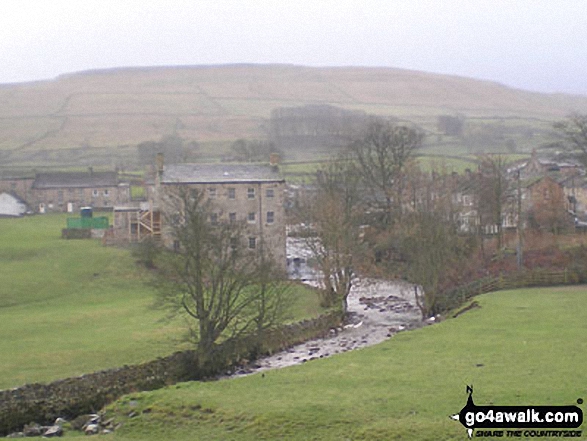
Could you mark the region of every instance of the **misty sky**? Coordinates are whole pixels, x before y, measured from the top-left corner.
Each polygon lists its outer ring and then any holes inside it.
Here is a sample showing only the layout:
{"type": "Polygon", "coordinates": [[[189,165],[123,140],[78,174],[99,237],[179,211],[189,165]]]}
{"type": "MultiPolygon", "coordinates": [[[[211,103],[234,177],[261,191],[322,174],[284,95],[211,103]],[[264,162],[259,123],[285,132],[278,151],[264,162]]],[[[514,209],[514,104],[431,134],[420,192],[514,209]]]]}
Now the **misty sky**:
{"type": "Polygon", "coordinates": [[[452,74],[496,81],[514,87],[545,92],[561,92],[587,94],[587,0],[268,0],[0,0],[0,84],[53,78],[60,74],[93,69],[129,66],[188,65],[236,63],[285,63],[313,66],[383,66],[452,74]]]}

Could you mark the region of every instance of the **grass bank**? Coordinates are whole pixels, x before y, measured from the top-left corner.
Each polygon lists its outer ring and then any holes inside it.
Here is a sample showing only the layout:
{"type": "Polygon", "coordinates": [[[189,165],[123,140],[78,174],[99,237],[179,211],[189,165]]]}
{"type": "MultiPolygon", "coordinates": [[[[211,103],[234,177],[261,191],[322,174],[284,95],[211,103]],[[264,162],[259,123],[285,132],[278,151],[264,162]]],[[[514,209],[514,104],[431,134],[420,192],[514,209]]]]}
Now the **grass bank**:
{"type": "MultiPolygon", "coordinates": [[[[99,240],[65,240],[60,238],[61,228],[65,227],[66,215],[46,215],[15,219],[0,219],[0,355],[0,390],[32,382],[45,382],[104,369],[144,362],[189,347],[182,339],[186,324],[179,318],[171,322],[162,320],[167,313],[153,308],[155,291],[148,286],[149,274],[136,264],[128,250],[102,246],[99,240]]],[[[320,313],[319,299],[314,291],[297,286],[292,294],[296,297],[294,313],[297,319],[313,317],[320,313]]]]}
{"type": "Polygon", "coordinates": [[[465,385],[474,384],[476,404],[517,405],[575,404],[578,399],[587,397],[587,373],[583,367],[587,361],[587,286],[514,290],[487,294],[476,298],[481,307],[436,325],[400,334],[380,345],[297,366],[236,379],[202,383],[185,383],[166,389],[126,397],[108,408],[124,425],[112,438],[118,440],[198,439],[217,440],[267,440],[278,439],[301,440],[383,440],[404,439],[427,440],[466,439],[464,428],[447,417],[459,411],[466,402],[465,385]],[[132,418],[126,416],[132,411],[139,415],[132,418]]]}

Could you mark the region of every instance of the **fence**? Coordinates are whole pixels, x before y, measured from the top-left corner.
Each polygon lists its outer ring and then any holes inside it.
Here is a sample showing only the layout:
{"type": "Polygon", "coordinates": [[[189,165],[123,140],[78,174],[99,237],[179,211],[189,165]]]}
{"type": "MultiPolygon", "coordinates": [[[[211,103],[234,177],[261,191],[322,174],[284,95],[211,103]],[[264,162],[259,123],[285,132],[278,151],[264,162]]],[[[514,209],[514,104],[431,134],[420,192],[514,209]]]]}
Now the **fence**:
{"type": "Polygon", "coordinates": [[[441,301],[439,305],[439,309],[445,311],[456,307],[473,297],[480,294],[496,291],[536,286],[551,286],[583,283],[587,283],[587,273],[565,269],[563,270],[532,270],[524,271],[493,277],[488,277],[476,280],[468,284],[460,286],[444,293],[441,297],[441,301]]]}

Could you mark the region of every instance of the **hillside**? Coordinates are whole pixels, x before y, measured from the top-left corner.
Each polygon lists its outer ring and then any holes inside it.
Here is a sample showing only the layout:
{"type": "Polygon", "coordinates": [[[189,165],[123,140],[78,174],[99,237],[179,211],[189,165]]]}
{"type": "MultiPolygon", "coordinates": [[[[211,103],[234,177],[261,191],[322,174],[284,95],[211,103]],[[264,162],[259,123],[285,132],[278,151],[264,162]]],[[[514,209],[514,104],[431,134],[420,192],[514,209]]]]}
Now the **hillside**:
{"type": "Polygon", "coordinates": [[[542,94],[512,89],[496,83],[458,77],[387,68],[361,68],[357,67],[315,68],[285,65],[227,65],[221,66],[134,68],[84,72],[61,76],[50,81],[0,86],[0,159],[4,164],[89,163],[109,163],[134,159],[137,143],[174,135],[200,143],[203,155],[212,156],[236,138],[262,138],[266,136],[266,121],[272,109],[309,104],[325,104],[382,115],[392,116],[415,123],[434,133],[438,115],[459,115],[484,122],[480,127],[496,123],[510,131],[515,128],[515,139],[524,151],[528,142],[518,138],[530,130],[532,137],[549,130],[552,121],[562,118],[572,111],[587,111],[587,97],[542,94]]]}

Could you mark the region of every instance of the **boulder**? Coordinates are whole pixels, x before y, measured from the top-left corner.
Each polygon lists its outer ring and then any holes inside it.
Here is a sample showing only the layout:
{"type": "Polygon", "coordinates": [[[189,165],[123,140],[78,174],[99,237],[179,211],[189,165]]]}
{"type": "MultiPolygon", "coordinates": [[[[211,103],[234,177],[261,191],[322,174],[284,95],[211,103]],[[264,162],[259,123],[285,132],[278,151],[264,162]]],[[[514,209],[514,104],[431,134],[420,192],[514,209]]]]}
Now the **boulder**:
{"type": "Polygon", "coordinates": [[[59,437],[63,435],[63,430],[61,426],[59,425],[55,425],[47,428],[43,434],[43,437],[59,437]]]}
{"type": "Polygon", "coordinates": [[[29,424],[24,426],[23,430],[23,434],[27,437],[30,437],[41,436],[43,432],[43,428],[39,424],[32,422],[29,424]]]}
{"type": "Polygon", "coordinates": [[[100,426],[97,424],[89,424],[84,428],[84,432],[87,436],[88,435],[98,434],[100,430],[100,426]]]}

